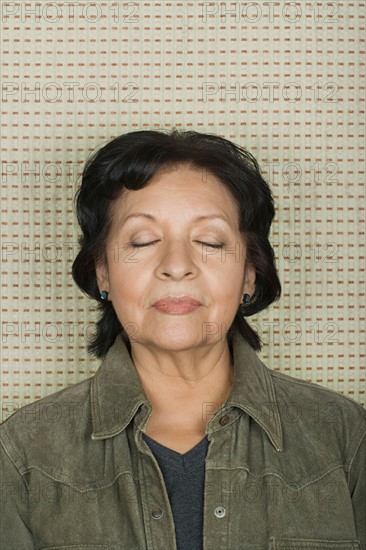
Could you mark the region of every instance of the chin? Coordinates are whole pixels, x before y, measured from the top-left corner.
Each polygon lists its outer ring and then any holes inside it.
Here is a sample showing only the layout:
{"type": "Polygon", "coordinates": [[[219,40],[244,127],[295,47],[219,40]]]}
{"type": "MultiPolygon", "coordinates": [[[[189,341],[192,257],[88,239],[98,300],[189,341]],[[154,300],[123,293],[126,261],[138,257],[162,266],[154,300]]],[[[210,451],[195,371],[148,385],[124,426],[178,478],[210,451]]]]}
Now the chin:
{"type": "Polygon", "coordinates": [[[157,329],[152,337],[154,344],[162,348],[171,350],[178,349],[188,349],[199,344],[201,340],[201,332],[197,330],[193,330],[191,326],[186,328],[177,326],[172,328],[165,327],[161,330],[157,329]]]}

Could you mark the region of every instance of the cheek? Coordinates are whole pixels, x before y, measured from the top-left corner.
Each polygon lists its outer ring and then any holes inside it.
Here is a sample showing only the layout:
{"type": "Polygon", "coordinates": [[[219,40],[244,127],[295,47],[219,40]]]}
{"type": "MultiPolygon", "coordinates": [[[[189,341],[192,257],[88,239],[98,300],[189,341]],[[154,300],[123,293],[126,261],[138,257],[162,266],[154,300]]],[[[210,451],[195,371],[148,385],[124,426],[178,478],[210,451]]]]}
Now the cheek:
{"type": "Polygon", "coordinates": [[[137,263],[119,264],[110,275],[110,284],[113,294],[114,308],[119,318],[125,320],[139,315],[139,311],[143,309],[145,303],[148,290],[152,288],[150,271],[137,263]]]}
{"type": "Polygon", "coordinates": [[[235,257],[223,257],[222,261],[218,261],[215,266],[209,266],[206,270],[207,276],[219,287],[219,291],[221,294],[232,295],[236,288],[240,288],[244,275],[244,266],[242,261],[235,261],[235,257]]]}

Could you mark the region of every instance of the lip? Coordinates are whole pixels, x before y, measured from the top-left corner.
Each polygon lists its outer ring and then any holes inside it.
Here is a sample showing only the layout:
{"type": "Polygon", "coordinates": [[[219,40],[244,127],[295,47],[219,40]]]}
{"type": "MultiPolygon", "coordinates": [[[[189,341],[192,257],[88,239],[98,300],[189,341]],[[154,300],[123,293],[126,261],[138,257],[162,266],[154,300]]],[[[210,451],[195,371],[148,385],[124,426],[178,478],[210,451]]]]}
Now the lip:
{"type": "Polygon", "coordinates": [[[196,307],[202,305],[201,303],[190,296],[183,296],[179,297],[173,296],[167,296],[162,298],[154,303],[153,307],[176,306],[194,306],[196,307]]]}

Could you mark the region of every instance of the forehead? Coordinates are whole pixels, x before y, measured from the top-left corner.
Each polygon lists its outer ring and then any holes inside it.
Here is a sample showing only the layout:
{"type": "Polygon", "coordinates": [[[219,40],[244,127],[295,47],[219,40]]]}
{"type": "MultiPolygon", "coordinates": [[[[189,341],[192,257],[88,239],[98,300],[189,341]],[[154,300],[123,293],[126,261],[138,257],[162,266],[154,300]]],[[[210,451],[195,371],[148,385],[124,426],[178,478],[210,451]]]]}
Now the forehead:
{"type": "Polygon", "coordinates": [[[155,218],[171,217],[176,218],[182,216],[188,220],[197,220],[206,216],[220,216],[230,224],[236,226],[238,222],[238,209],[234,198],[226,185],[213,174],[204,169],[183,167],[171,169],[164,169],[158,172],[144,188],[135,191],[124,189],[123,194],[115,202],[113,210],[115,224],[121,228],[128,216],[131,221],[133,215],[138,212],[150,213],[155,218]]]}

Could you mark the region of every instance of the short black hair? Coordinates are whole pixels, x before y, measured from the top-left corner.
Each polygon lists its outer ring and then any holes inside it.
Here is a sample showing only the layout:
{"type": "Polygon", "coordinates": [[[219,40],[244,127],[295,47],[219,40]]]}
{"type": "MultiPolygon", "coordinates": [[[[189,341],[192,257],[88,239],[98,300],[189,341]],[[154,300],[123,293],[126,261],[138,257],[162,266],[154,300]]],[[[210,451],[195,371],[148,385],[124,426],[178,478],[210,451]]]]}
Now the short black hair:
{"type": "Polygon", "coordinates": [[[76,215],[83,234],[78,241],[80,249],[72,265],[72,275],[75,282],[86,295],[98,301],[98,308],[101,314],[96,324],[96,331],[87,346],[88,354],[103,359],[120,332],[130,352],[130,341],[116,314],[112,302],[101,300],[96,275],[95,265],[106,260],[106,242],[111,226],[114,201],[120,196],[124,189],[137,190],[146,187],[159,170],[184,166],[200,169],[212,174],[222,182],[230,191],[239,212],[239,228],[246,242],[247,260],[255,268],[256,274],[255,290],[249,303],[240,306],[227,335],[230,345],[234,324],[238,327],[241,334],[254,350],[261,351],[262,345],[260,337],[244,318],[263,310],[281,296],[281,286],[276,269],[274,253],[268,238],[271,224],[275,214],[273,197],[269,186],[262,176],[259,166],[254,156],[242,147],[220,136],[174,128],[170,130],[143,130],[126,133],[114,138],[90,156],[83,169],[81,185],[75,195],[76,215]]]}

